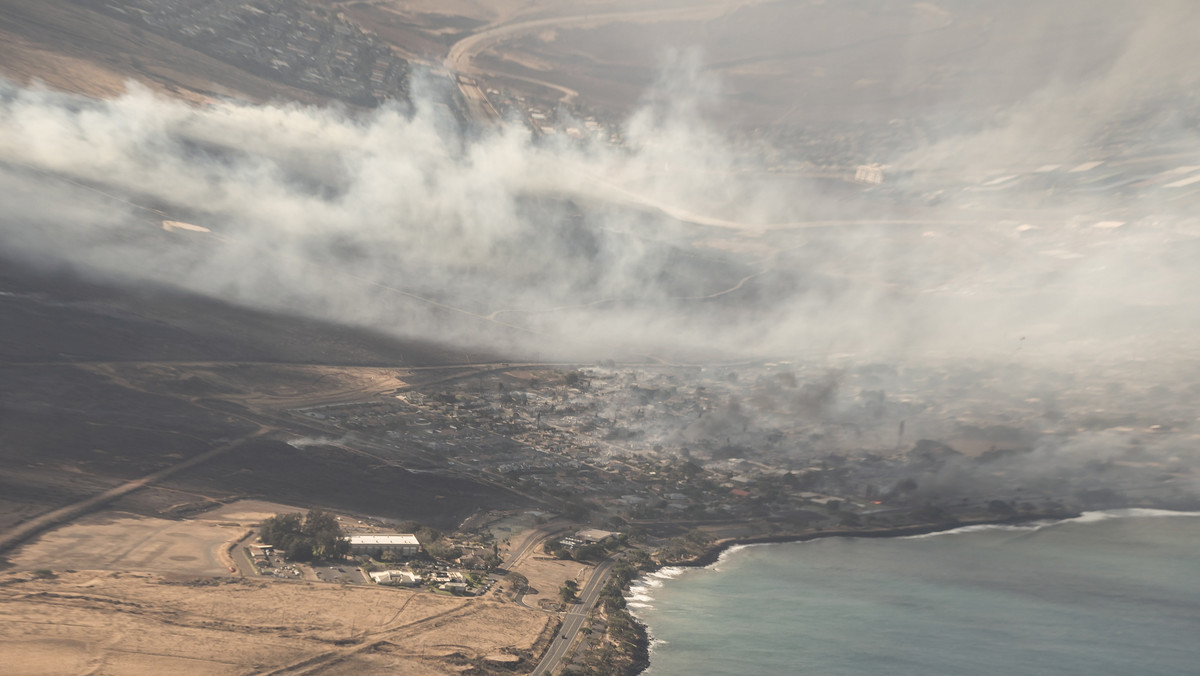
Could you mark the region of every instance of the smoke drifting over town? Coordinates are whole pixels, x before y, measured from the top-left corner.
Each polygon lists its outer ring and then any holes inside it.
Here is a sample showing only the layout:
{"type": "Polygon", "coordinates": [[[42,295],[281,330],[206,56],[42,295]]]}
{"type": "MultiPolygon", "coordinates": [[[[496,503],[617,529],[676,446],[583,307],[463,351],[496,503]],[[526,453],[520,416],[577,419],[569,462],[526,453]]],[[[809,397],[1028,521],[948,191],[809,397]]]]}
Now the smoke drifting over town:
{"type": "MultiPolygon", "coordinates": [[[[1156,3],[1135,9],[1118,3],[1117,11],[1096,18],[1106,49],[1102,68],[1067,83],[1047,63],[1044,83],[1023,99],[937,127],[953,111],[934,102],[921,113],[921,138],[858,158],[882,163],[883,184],[858,186],[820,171],[781,173],[770,168],[763,139],[720,131],[721,83],[694,49],[670,56],[658,79],[622,127],[624,144],[533,136],[522,124],[465,132],[432,86],[418,87],[411,106],[389,105],[371,112],[294,104],[220,101],[198,106],[161,98],[131,83],[122,97],[94,100],[8,83],[0,91],[0,190],[9,197],[0,225],[5,248],[48,264],[67,264],[132,283],[166,284],[246,304],[357,324],[399,335],[528,355],[597,358],[638,354],[726,358],[844,354],[888,358],[921,356],[1134,359],[1175,355],[1200,318],[1192,291],[1200,279],[1188,253],[1197,240],[1185,151],[1197,146],[1187,86],[1195,11],[1189,3],[1156,3]]],[[[1033,20],[1030,35],[1049,29],[1033,20]]]]}
{"type": "MultiPolygon", "coordinates": [[[[0,0],[0,598],[0,653],[51,672],[68,663],[147,672],[178,658],[182,670],[413,672],[642,673],[652,641],[634,619],[638,575],[712,563],[733,543],[915,535],[993,527],[944,568],[967,566],[1052,522],[1085,547],[1082,523],[1110,517],[1200,512],[1200,70],[1200,3],[1193,0],[464,0],[0,0]]],[[[1113,621],[1161,607],[1088,591],[1055,624],[1113,598],[1113,621]]],[[[920,567],[929,602],[976,592],[920,567]]],[[[1131,569],[1168,570],[1123,554],[1112,578],[1129,587],[1131,569]]],[[[1027,575],[1009,558],[1002,590],[1005,599],[1027,575]]],[[[983,615],[979,625],[1008,653],[1018,648],[983,615]]],[[[729,659],[731,673],[782,670],[729,659]]],[[[884,560],[885,584],[909,563],[884,560]]]]}

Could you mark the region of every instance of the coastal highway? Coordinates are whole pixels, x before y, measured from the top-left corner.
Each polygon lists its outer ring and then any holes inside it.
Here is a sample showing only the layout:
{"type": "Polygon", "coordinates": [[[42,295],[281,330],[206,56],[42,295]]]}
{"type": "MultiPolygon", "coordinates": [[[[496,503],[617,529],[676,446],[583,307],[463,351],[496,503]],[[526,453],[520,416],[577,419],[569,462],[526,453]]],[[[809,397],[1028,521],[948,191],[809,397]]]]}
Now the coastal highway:
{"type": "Polygon", "coordinates": [[[576,636],[594,607],[601,591],[615,562],[613,558],[608,558],[598,565],[579,596],[579,601],[571,606],[563,619],[563,623],[536,669],[532,672],[530,676],[543,676],[553,672],[568,653],[576,636]]]}

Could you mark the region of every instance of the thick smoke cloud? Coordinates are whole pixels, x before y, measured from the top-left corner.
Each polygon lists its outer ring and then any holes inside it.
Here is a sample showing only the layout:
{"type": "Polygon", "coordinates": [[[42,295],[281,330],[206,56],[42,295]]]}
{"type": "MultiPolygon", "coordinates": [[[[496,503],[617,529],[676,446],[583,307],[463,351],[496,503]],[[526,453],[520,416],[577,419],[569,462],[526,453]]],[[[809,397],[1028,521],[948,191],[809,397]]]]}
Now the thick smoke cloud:
{"type": "MultiPolygon", "coordinates": [[[[517,355],[587,358],[649,354],[666,357],[858,354],[866,357],[975,356],[1033,361],[1082,356],[1121,360],[1185,346],[1200,317],[1192,295],[1200,273],[1180,249],[1193,241],[1195,223],[1181,203],[1144,195],[1056,194],[1046,209],[1006,210],[1006,199],[1042,207],[1043,189],[1034,196],[936,189],[909,172],[936,168],[939,176],[962,177],[984,166],[1030,165],[1049,134],[1064,162],[1089,157],[1102,130],[1127,122],[1132,110],[1116,90],[1137,91],[1144,101],[1162,101],[1179,80],[1145,77],[1147,67],[1177,58],[1180,5],[1169,4],[1132,34],[1104,73],[1070,88],[1057,81],[980,129],[933,136],[895,156],[899,187],[868,190],[837,180],[796,177],[767,181],[749,153],[705,121],[705,107],[719,106],[719,84],[704,75],[702,58],[690,53],[674,59],[625,126],[625,147],[533,137],[521,126],[464,134],[431,94],[417,96],[412,109],[390,106],[370,113],[281,103],[262,105],[225,101],[199,107],[160,98],[132,85],[124,96],[102,102],[11,84],[0,85],[0,244],[31,259],[62,262],[136,283],[168,284],[258,307],[281,309],[453,344],[482,345],[517,355]],[[1130,224],[1117,230],[1091,227],[1109,220],[1130,224]],[[911,197],[937,194],[914,210],[911,197]],[[208,231],[168,226],[163,221],[180,221],[208,231]],[[1073,115],[1087,123],[1065,132],[1073,115]]],[[[1195,143],[1174,118],[1149,122],[1148,131],[1195,143]]]]}
{"type": "MultiPolygon", "coordinates": [[[[605,343],[650,322],[673,295],[703,295],[713,290],[697,271],[684,281],[670,279],[672,258],[689,255],[683,225],[644,209],[613,206],[611,193],[624,202],[640,198],[613,181],[638,182],[651,173],[646,167],[679,158],[695,169],[700,161],[716,162],[709,179],[649,187],[674,204],[714,192],[722,174],[715,150],[691,146],[696,136],[682,129],[662,140],[632,124],[630,141],[648,149],[633,155],[604,146],[576,147],[534,142],[519,125],[469,141],[426,100],[411,110],[392,108],[354,115],[338,109],[222,102],[201,109],[158,98],[139,88],[111,101],[91,101],[52,92],[5,85],[0,98],[4,192],[12,198],[2,226],[6,246],[43,258],[71,260],[106,273],[173,284],[257,306],[278,307],[449,342],[468,342],[479,337],[457,332],[499,327],[520,341],[502,348],[540,351],[559,341],[605,343]],[[162,220],[186,222],[212,232],[176,228],[166,242],[158,232],[162,220]]],[[[662,319],[662,330],[678,330],[679,315],[662,319]]],[[[630,344],[648,343],[634,331],[630,344]]]]}

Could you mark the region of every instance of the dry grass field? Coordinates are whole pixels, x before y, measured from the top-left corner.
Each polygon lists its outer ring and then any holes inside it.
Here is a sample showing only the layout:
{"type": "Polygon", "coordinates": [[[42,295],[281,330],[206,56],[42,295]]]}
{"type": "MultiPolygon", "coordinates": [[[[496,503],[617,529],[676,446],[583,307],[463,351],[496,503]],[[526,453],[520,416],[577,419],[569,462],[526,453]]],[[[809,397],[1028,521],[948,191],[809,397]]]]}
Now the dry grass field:
{"type": "Polygon", "coordinates": [[[385,588],[204,578],[184,579],[156,574],[81,570],[42,580],[27,572],[13,572],[0,577],[0,654],[5,654],[5,674],[206,674],[273,673],[287,667],[289,673],[347,673],[389,669],[397,673],[428,674],[456,673],[491,656],[513,655],[525,660],[549,623],[549,616],[509,604],[385,588]]]}
{"type": "Polygon", "coordinates": [[[539,601],[545,599],[557,602],[559,598],[559,589],[567,579],[574,579],[583,587],[594,567],[573,561],[566,561],[554,559],[539,554],[525,558],[512,569],[526,576],[529,581],[529,590],[523,598],[525,604],[531,607],[537,607],[539,601]]]}
{"type": "MultiPolygon", "coordinates": [[[[247,579],[230,574],[219,553],[225,544],[240,539],[252,526],[271,514],[297,510],[286,505],[250,500],[232,503],[187,520],[166,520],[113,511],[99,512],[46,534],[12,554],[8,571],[0,576],[0,648],[6,674],[132,674],[365,673],[445,674],[500,664],[531,665],[555,627],[549,614],[522,607],[502,596],[466,598],[376,586],[288,580],[247,579]]],[[[553,596],[564,578],[578,576],[579,563],[528,560],[522,569],[553,596]]]]}
{"type": "Polygon", "coordinates": [[[123,386],[150,392],[188,396],[216,396],[256,410],[276,410],[368,400],[404,386],[405,371],[387,368],[231,363],[162,364],[157,363],[109,362],[85,367],[123,386]]]}
{"type": "Polygon", "coordinates": [[[228,564],[224,563],[219,553],[223,545],[240,538],[253,526],[275,513],[304,511],[299,508],[259,501],[238,501],[187,520],[172,520],[147,517],[115,511],[99,512],[47,533],[10,555],[10,564],[21,570],[47,569],[56,570],[75,569],[149,572],[177,576],[222,576],[228,574],[228,564]]]}
{"type": "Polygon", "coordinates": [[[107,512],[91,515],[44,535],[9,558],[17,568],[88,569],[115,571],[128,570],[147,571],[165,574],[220,575],[229,573],[217,556],[221,545],[240,536],[246,530],[234,524],[205,521],[173,521],[107,512]]]}

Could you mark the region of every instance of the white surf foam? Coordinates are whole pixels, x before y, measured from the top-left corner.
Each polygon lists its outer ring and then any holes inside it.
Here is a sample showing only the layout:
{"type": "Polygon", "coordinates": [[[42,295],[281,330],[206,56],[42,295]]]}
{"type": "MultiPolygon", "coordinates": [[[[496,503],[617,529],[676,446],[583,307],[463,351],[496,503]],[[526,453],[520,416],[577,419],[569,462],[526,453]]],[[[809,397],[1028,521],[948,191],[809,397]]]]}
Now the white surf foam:
{"type": "Polygon", "coordinates": [[[664,580],[672,579],[678,577],[684,573],[686,569],[682,567],[665,567],[649,574],[649,577],[664,580]]]}
{"type": "Polygon", "coordinates": [[[1048,528],[1074,523],[1097,523],[1113,519],[1136,518],[1189,517],[1200,517],[1200,512],[1189,512],[1144,508],[1123,508],[1125,509],[1101,510],[1084,512],[1076,517],[1058,520],[1044,520],[1021,524],[983,524],[966,526],[942,531],[904,537],[900,539],[920,539],[950,535],[956,535],[987,531],[1033,532],[1048,528]]]}
{"type": "Polygon", "coordinates": [[[990,531],[1032,532],[1059,522],[1046,520],[1019,525],[1007,524],[979,524],[915,535],[901,537],[900,539],[923,539],[944,536],[990,531]]]}
{"type": "Polygon", "coordinates": [[[1150,518],[1173,517],[1193,517],[1200,516],[1200,512],[1185,512],[1168,510],[1144,508],[1127,508],[1110,510],[1084,512],[1078,517],[1065,520],[1061,523],[1073,522],[1078,523],[1092,523],[1121,518],[1150,518]]]}
{"type": "Polygon", "coordinates": [[[716,572],[721,572],[721,567],[728,557],[747,549],[754,547],[760,547],[771,546],[779,543],[751,543],[747,544],[740,544],[734,545],[722,551],[715,562],[705,567],[716,572]]]}

